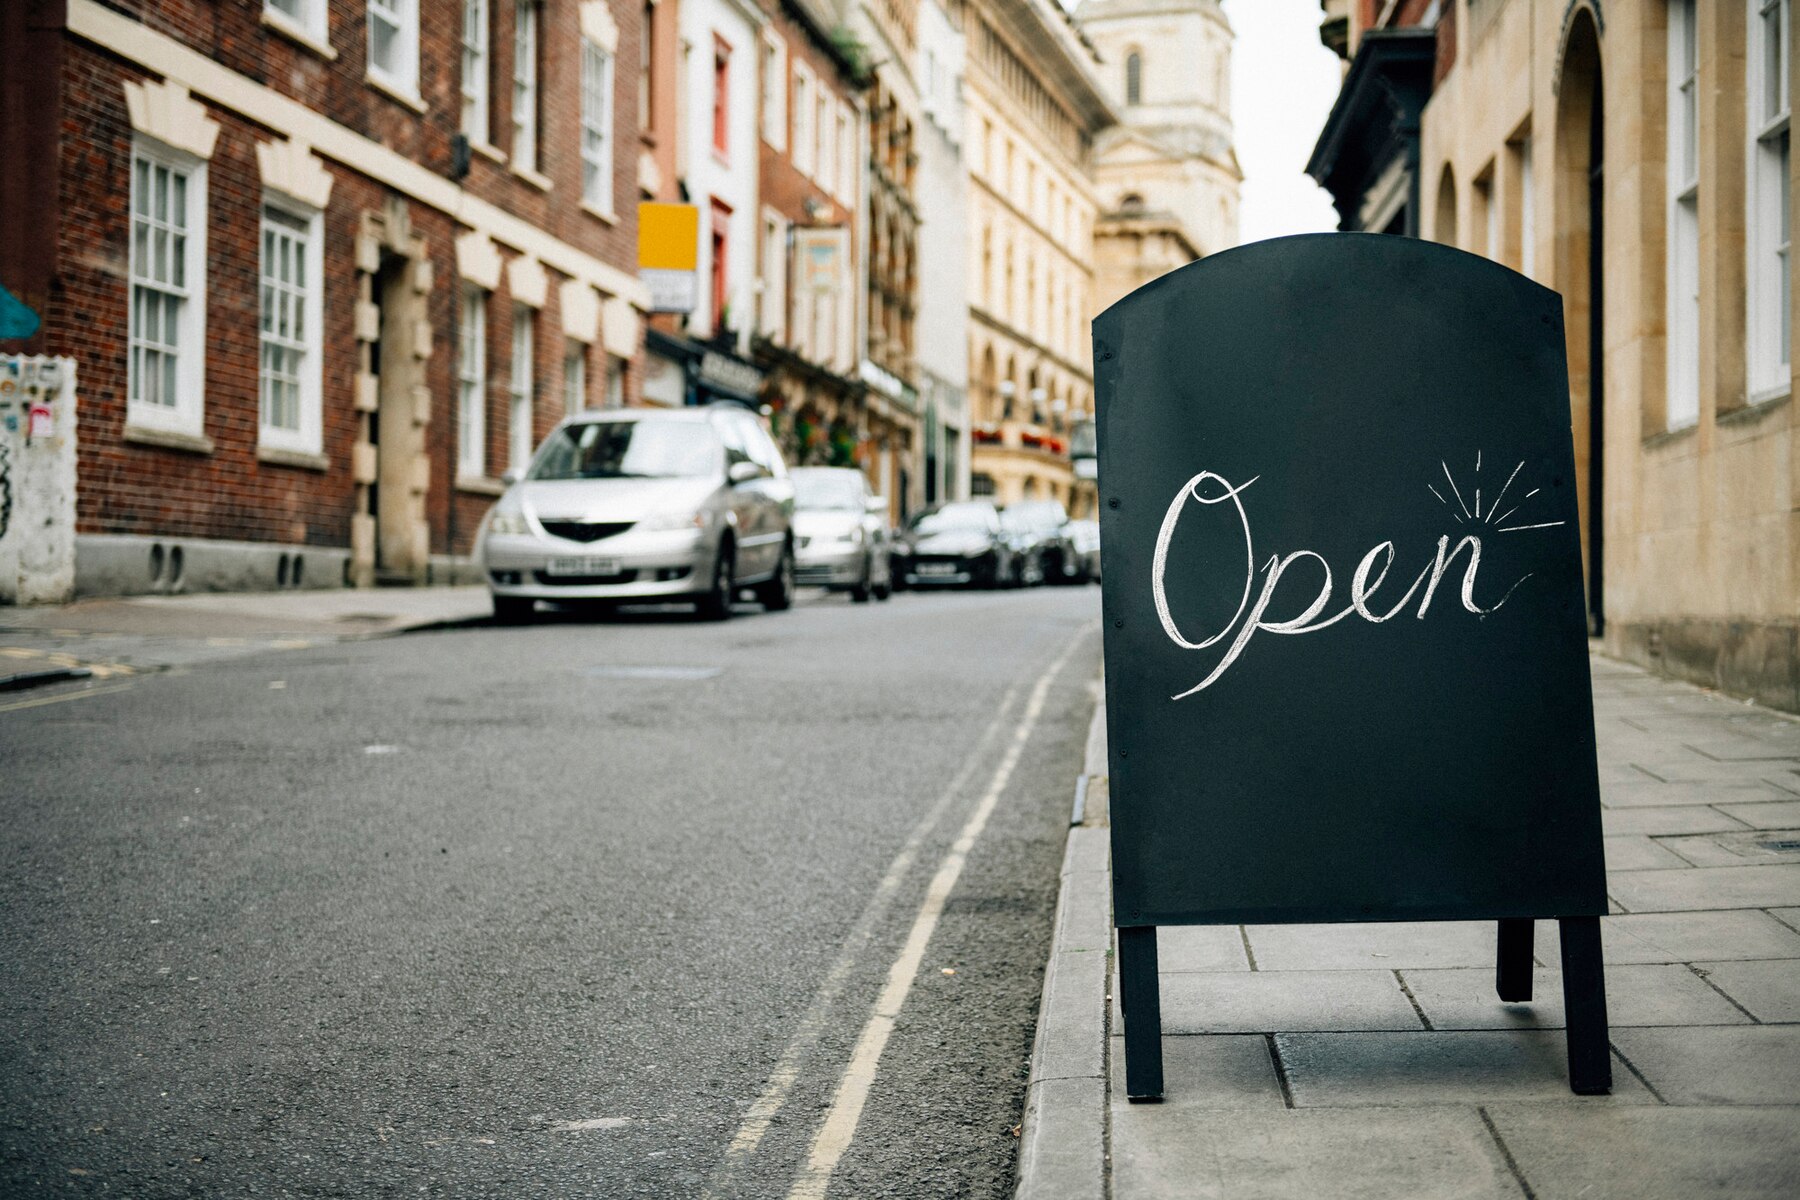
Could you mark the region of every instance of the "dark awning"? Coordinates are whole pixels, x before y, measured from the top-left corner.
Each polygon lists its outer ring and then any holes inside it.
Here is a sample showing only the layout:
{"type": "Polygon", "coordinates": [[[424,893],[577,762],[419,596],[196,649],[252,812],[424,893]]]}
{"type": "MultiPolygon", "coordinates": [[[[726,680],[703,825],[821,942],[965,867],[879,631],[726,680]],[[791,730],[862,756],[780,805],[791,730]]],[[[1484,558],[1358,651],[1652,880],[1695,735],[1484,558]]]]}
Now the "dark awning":
{"type": "Polygon", "coordinates": [[[1366,32],[1305,171],[1332,193],[1342,229],[1357,229],[1361,199],[1378,176],[1400,153],[1416,154],[1420,115],[1431,94],[1436,54],[1436,33],[1428,29],[1409,28],[1366,32]]]}

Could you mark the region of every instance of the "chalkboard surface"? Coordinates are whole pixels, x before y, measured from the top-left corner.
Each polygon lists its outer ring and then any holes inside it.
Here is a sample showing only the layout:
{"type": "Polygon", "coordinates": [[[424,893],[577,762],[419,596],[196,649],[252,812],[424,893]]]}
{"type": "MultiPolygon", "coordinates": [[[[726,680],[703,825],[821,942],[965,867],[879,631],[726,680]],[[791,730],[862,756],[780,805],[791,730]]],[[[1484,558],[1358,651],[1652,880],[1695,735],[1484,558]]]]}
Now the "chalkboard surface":
{"type": "Polygon", "coordinates": [[[1578,518],[1560,297],[1508,269],[1450,248],[1400,237],[1328,233],[1256,243],[1196,262],[1137,290],[1094,321],[1116,921],[1117,925],[1583,916],[1606,912],[1578,518]]]}

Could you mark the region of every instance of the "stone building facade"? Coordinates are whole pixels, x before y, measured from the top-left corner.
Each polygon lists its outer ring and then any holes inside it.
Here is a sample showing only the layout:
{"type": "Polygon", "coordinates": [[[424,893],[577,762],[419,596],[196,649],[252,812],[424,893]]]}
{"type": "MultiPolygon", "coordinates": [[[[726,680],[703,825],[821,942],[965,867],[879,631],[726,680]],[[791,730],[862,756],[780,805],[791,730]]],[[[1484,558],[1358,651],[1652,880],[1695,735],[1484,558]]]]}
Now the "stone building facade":
{"type": "Polygon", "coordinates": [[[1095,182],[1100,204],[1095,234],[1096,313],[1156,277],[1193,260],[1236,244],[1241,171],[1236,160],[1230,102],[1232,30],[1217,0],[1085,0],[1076,13],[1077,23],[1102,57],[1101,76],[1121,113],[1122,123],[1101,133],[1096,142],[1095,182]]]}
{"type": "Polygon", "coordinates": [[[969,169],[969,369],[973,436],[971,490],[1005,504],[1030,499],[1058,499],[1080,517],[1092,503],[1091,487],[1078,495],[1069,459],[1069,426],[1091,413],[1093,392],[1089,322],[1094,312],[1093,239],[1098,203],[1093,174],[1095,137],[1117,117],[1097,78],[1098,58],[1067,15],[1050,0],[970,0],[963,11],[967,54],[965,156],[969,169]]]}
{"type": "Polygon", "coordinates": [[[84,593],[419,582],[454,574],[500,481],[568,409],[631,398],[637,387],[642,290],[635,276],[636,76],[641,10],[625,0],[253,0],[229,5],[176,0],[26,0],[0,7],[0,37],[10,59],[0,86],[0,158],[34,169],[0,189],[0,281],[44,317],[36,336],[3,349],[73,356],[80,371],[76,583],[84,593]]]}
{"type": "MultiPolygon", "coordinates": [[[[1510,265],[1563,294],[1591,628],[1610,652],[1668,673],[1800,711],[1800,433],[1794,403],[1789,120],[1793,103],[1791,3],[1783,0],[1459,0],[1455,3],[1390,5],[1389,20],[1431,36],[1437,70],[1417,131],[1419,233],[1510,265]]],[[[1365,57],[1400,34],[1376,28],[1375,5],[1327,0],[1325,32],[1351,56],[1353,82],[1365,57]]],[[[1320,144],[1364,137],[1341,105],[1320,144]]],[[[1368,190],[1334,188],[1347,229],[1368,190]]]]}

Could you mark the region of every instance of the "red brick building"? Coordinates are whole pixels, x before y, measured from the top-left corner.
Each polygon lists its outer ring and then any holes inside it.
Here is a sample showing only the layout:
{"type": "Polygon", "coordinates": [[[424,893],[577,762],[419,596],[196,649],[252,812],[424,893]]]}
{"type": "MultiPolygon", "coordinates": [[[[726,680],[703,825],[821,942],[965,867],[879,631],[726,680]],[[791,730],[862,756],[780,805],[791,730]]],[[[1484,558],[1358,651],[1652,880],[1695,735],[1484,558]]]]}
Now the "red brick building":
{"type": "Polygon", "coordinates": [[[825,12],[808,0],[764,0],[768,23],[761,32],[757,321],[753,343],[758,362],[769,371],[764,391],[787,459],[795,464],[872,466],[864,383],[860,382],[856,306],[861,285],[861,200],[867,156],[861,67],[831,40],[825,12]]]}
{"type": "Polygon", "coordinates": [[[10,61],[0,80],[0,196],[0,282],[44,318],[38,334],[0,350],[73,356],[79,377],[77,590],[99,592],[420,582],[454,575],[500,480],[568,409],[630,402],[638,387],[643,297],[635,272],[643,4],[629,0],[18,0],[0,6],[0,38],[10,61]]]}

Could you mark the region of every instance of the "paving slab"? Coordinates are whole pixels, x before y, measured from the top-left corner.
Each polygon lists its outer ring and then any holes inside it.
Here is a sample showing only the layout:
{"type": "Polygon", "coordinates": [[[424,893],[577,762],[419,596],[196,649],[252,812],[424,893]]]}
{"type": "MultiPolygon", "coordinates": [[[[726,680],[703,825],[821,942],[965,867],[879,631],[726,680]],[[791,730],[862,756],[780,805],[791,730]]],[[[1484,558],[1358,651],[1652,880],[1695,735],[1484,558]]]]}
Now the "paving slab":
{"type": "Polygon", "coordinates": [[[1739,775],[1739,781],[1700,783],[1671,783],[1646,780],[1641,783],[1602,784],[1600,789],[1603,805],[1612,809],[1646,806],[1670,806],[1770,802],[1791,799],[1793,794],[1771,782],[1757,778],[1739,775]]]}
{"type": "Polygon", "coordinates": [[[1274,971],[1230,973],[1189,972],[1161,975],[1161,1011],[1164,1031],[1171,1034],[1258,1033],[1285,1031],[1374,1030],[1417,1030],[1424,1027],[1392,970],[1363,971],[1274,971]]]}
{"type": "Polygon", "coordinates": [[[1723,991],[1759,1021],[1766,1023],[1800,1022],[1800,958],[1754,961],[1697,963],[1695,969],[1704,973],[1712,984],[1723,991]]]}
{"type": "Polygon", "coordinates": [[[1748,769],[1743,762],[1721,762],[1696,755],[1692,760],[1636,764],[1641,771],[1664,782],[1675,783],[1728,783],[1753,778],[1759,779],[1777,773],[1782,766],[1796,765],[1793,761],[1758,763],[1748,769]]]}
{"type": "Polygon", "coordinates": [[[1720,806],[1720,811],[1756,829],[1800,829],[1800,800],[1766,803],[1737,804],[1720,806]]]}
{"type": "MultiPolygon", "coordinates": [[[[1784,862],[1800,862],[1800,830],[1790,824],[1740,832],[1671,837],[1660,840],[1660,845],[1686,862],[1700,867],[1760,865],[1784,862]]],[[[1800,817],[1800,803],[1796,803],[1794,813],[1788,815],[1800,817]]],[[[1786,807],[1781,804],[1767,807],[1786,807]]]]}
{"type": "Polygon", "coordinates": [[[1800,863],[1763,866],[1701,867],[1678,871],[1659,870],[1611,872],[1608,878],[1608,893],[1630,913],[1783,906],[1800,904],[1800,863]]]}
{"type": "Polygon", "coordinates": [[[1221,971],[1246,972],[1250,970],[1242,931],[1239,926],[1172,926],[1159,928],[1157,934],[1159,969],[1162,973],[1189,971],[1221,971]]]}
{"type": "Polygon", "coordinates": [[[1644,835],[1622,835],[1604,837],[1605,863],[1609,871],[1668,869],[1688,867],[1694,864],[1687,859],[1665,848],[1644,835]]]}
{"type": "MultiPolygon", "coordinates": [[[[1434,1030],[1479,1029],[1563,1028],[1565,1021],[1561,971],[1538,967],[1533,974],[1533,1001],[1526,1003],[1504,1003],[1497,998],[1492,968],[1403,971],[1404,981],[1434,1030]]],[[[1751,1023],[1751,1019],[1683,964],[1631,964],[1612,966],[1606,973],[1608,1013],[1612,1027],[1751,1023]]]]}
{"type": "Polygon", "coordinates": [[[1186,1110],[1208,1112],[1256,1110],[1273,1112],[1285,1109],[1286,1105],[1267,1038],[1259,1035],[1165,1036],[1163,1040],[1165,1100],[1153,1105],[1130,1104],[1126,1099],[1124,1037],[1112,1037],[1109,1056],[1114,1126],[1126,1113],[1186,1110]]]}
{"type": "Polygon", "coordinates": [[[1736,1027],[1628,1028],[1613,1030],[1613,1047],[1631,1063],[1669,1104],[1700,1105],[1793,1105],[1800,1101],[1800,1025],[1753,1025],[1736,1027]]]}
{"type": "MultiPolygon", "coordinates": [[[[1800,957],[1800,934],[1766,913],[1753,909],[1619,915],[1602,918],[1602,943],[1605,963],[1686,963],[1704,960],[1732,960],[1800,957]]],[[[1559,926],[1553,921],[1537,922],[1536,957],[1540,965],[1560,964],[1559,926]]]]}
{"type": "Polygon", "coordinates": [[[1659,1107],[1564,1108],[1549,1112],[1526,1106],[1496,1105],[1486,1111],[1536,1200],[1689,1200],[1701,1196],[1726,1200],[1791,1200],[1800,1190],[1800,1117],[1793,1108],[1723,1110],[1659,1107]]]}
{"type": "Polygon", "coordinates": [[[1800,932],[1800,907],[1776,907],[1767,910],[1769,915],[1789,928],[1800,932]]]}
{"type": "MultiPolygon", "coordinates": [[[[1679,807],[1648,807],[1605,810],[1602,815],[1604,833],[1610,837],[1637,834],[1649,836],[1663,836],[1736,831],[1749,827],[1747,823],[1732,816],[1728,807],[1683,806],[1679,807]]],[[[1760,804],[1743,807],[1765,807],[1760,804]]]]}
{"type": "Polygon", "coordinates": [[[1297,1197],[1328,1197],[1332,1200],[1392,1200],[1396,1197],[1430,1197],[1434,1200],[1513,1200],[1523,1195],[1478,1114],[1472,1111],[1218,1113],[1172,1110],[1166,1105],[1146,1105],[1127,1112],[1114,1111],[1113,1146],[1114,1196],[1136,1200],[1167,1197],[1185,1200],[1292,1200],[1297,1197]]]}
{"type": "Polygon", "coordinates": [[[1275,1036],[1295,1107],[1470,1105],[1507,1100],[1586,1104],[1655,1103],[1654,1097],[1616,1061],[1611,1097],[1578,1097],[1568,1089],[1565,1035],[1560,1031],[1520,1030],[1516,1031],[1443,1031],[1412,1033],[1294,1033],[1275,1036]]]}
{"type": "Polygon", "coordinates": [[[1470,966],[1493,963],[1497,944],[1497,928],[1493,922],[1404,922],[1361,924],[1253,925],[1245,927],[1258,971],[1305,970],[1351,970],[1470,966]]]}

